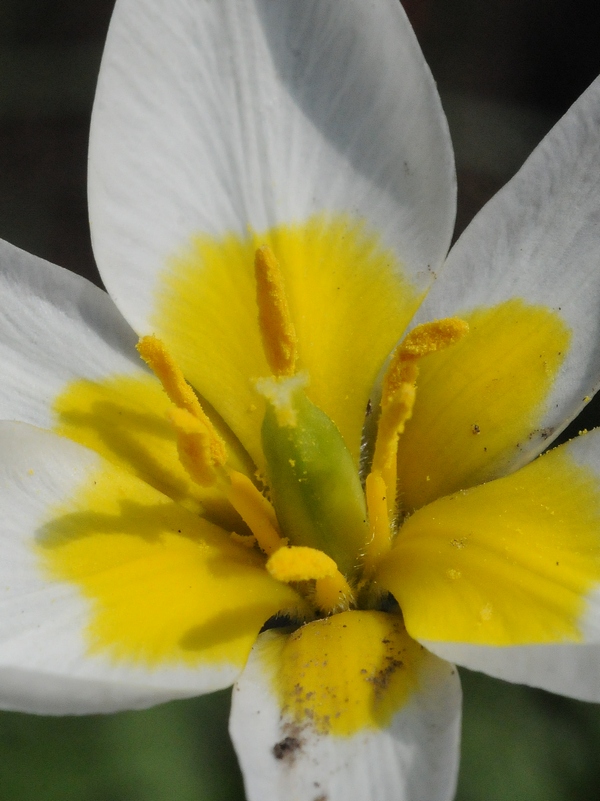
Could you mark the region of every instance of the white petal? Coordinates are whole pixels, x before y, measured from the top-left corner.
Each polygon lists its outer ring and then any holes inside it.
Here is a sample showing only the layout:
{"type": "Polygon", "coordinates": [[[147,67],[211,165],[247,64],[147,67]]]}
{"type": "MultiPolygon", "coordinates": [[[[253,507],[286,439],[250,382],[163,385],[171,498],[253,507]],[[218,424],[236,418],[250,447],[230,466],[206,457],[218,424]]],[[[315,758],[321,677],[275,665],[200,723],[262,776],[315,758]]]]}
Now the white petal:
{"type": "MultiPolygon", "coordinates": [[[[596,586],[588,593],[580,626],[581,642],[507,647],[484,646],[460,643],[422,641],[427,648],[442,658],[450,660],[462,666],[505,680],[529,685],[585,701],[600,702],[600,588],[596,586]]],[[[576,462],[590,469],[590,478],[600,488],[600,428],[574,440],[560,448],[567,450],[576,462]]]]}
{"type": "MultiPolygon", "coordinates": [[[[2,369],[0,388],[0,419],[12,419],[54,430],[95,450],[177,500],[187,497],[196,507],[209,499],[211,494],[191,481],[178,459],[175,435],[165,416],[170,403],[159,382],[145,366],[135,349],[137,337],[106,293],[79,276],[0,241],[0,362],[2,369]]],[[[239,445],[224,431],[230,454],[235,460],[239,445]]]]}
{"type": "Polygon", "coordinates": [[[512,298],[521,298],[530,304],[541,305],[558,313],[572,330],[570,348],[547,402],[543,417],[534,421],[535,430],[515,448],[512,458],[512,468],[525,463],[546,447],[551,439],[575,416],[598,387],[600,372],[600,271],[597,266],[600,242],[600,85],[598,78],[542,142],[514,178],[480,212],[452,249],[442,275],[419,311],[416,322],[467,312],[478,307],[488,307],[512,298]]]}
{"type": "Polygon", "coordinates": [[[503,680],[535,687],[588,702],[600,702],[600,645],[553,645],[523,646],[507,648],[478,646],[452,643],[429,643],[424,641],[425,646],[442,658],[454,661],[458,664],[503,680]]]}
{"type": "MultiPolygon", "coordinates": [[[[281,706],[268,665],[270,658],[269,649],[274,639],[285,635],[270,631],[260,636],[243,673],[234,687],[230,731],[243,773],[248,801],[318,801],[345,801],[373,799],[380,801],[439,801],[453,798],[456,782],[460,728],[461,691],[457,671],[453,666],[426,655],[421,668],[419,686],[392,719],[388,728],[371,729],[365,728],[346,736],[319,732],[307,719],[299,724],[290,720],[288,711],[281,706]]],[[[337,670],[333,661],[331,671],[337,670]]]]}
{"type": "MultiPolygon", "coordinates": [[[[125,653],[98,646],[98,636],[90,637],[90,626],[97,617],[96,599],[75,583],[57,578],[40,557],[40,546],[47,541],[49,511],[59,509],[91,476],[96,477],[101,460],[96,454],[66,439],[21,423],[3,422],[0,426],[0,496],[1,512],[0,537],[0,708],[46,714],[92,713],[144,707],[171,699],[187,697],[228,686],[239,672],[246,658],[193,664],[178,656],[153,662],[135,653],[125,653]]],[[[111,600],[117,605],[128,601],[128,587],[122,581],[111,600]]],[[[257,624],[247,650],[265,618],[257,624]]],[[[161,552],[167,553],[160,545],[162,535],[155,539],[161,552]]],[[[161,576],[155,575],[154,587],[160,586],[161,576]]],[[[99,576],[104,568],[98,563],[94,569],[99,576]]],[[[126,512],[127,501],[120,501],[122,512],[126,512]]],[[[194,650],[198,647],[191,643],[182,647],[194,650]]],[[[124,575],[116,570],[115,581],[124,575]]],[[[123,474],[125,481],[138,481],[123,474]]],[[[141,535],[152,538],[152,531],[141,535]]]]}
{"type": "Polygon", "coordinates": [[[117,373],[128,374],[144,369],[134,349],[136,337],[105,292],[70,272],[28,254],[5,242],[0,242],[0,362],[2,366],[2,380],[0,384],[0,418],[19,420],[48,428],[53,424],[51,408],[56,397],[70,381],[80,378],[95,379],[117,373]]]}
{"type": "Polygon", "coordinates": [[[120,0],[116,5],[99,79],[91,131],[89,189],[93,243],[100,271],[116,303],[137,330],[148,328],[157,273],[198,234],[220,236],[229,231],[244,235],[249,226],[259,231],[284,222],[301,222],[319,212],[343,213],[366,221],[396,253],[419,288],[427,286],[447,250],[454,220],[454,169],[450,140],[435,86],[400,4],[394,0],[347,0],[342,4],[334,0],[209,0],[120,0]]]}

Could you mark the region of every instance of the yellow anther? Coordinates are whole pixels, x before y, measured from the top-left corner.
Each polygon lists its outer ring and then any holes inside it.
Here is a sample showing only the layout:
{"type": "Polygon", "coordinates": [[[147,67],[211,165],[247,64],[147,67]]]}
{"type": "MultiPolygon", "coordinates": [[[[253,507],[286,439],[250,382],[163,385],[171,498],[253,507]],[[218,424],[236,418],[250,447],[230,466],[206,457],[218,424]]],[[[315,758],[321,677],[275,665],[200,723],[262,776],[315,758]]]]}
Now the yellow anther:
{"type": "Polygon", "coordinates": [[[168,415],[176,431],[179,456],[185,469],[195,481],[203,486],[211,486],[218,476],[214,469],[223,466],[227,460],[226,446],[203,409],[193,389],[186,381],[181,370],[160,339],[154,336],[145,336],[140,339],[137,345],[138,352],[160,381],[168,397],[174,405],[168,415]]]}
{"type": "Polygon", "coordinates": [[[418,325],[412,330],[398,347],[392,357],[383,382],[381,404],[381,413],[379,421],[372,470],[380,473],[387,489],[386,495],[392,502],[387,506],[393,510],[395,506],[398,440],[412,414],[416,395],[416,384],[419,370],[418,363],[420,359],[430,354],[447,348],[459,342],[468,332],[469,328],[467,323],[459,318],[448,318],[418,325]]]}
{"type": "Polygon", "coordinates": [[[177,434],[177,445],[180,460],[183,466],[194,481],[203,486],[212,486],[218,478],[217,468],[221,467],[226,463],[227,455],[224,444],[215,432],[211,425],[206,425],[205,421],[196,417],[184,408],[173,407],[166,413],[177,434]]]}
{"type": "Polygon", "coordinates": [[[333,559],[322,551],[317,549],[303,546],[282,547],[270,557],[266,565],[268,572],[277,580],[285,583],[318,579],[335,576],[338,571],[337,565],[333,559]]]}
{"type": "Polygon", "coordinates": [[[272,555],[267,562],[266,567],[270,574],[278,580],[287,583],[291,582],[315,580],[314,601],[319,609],[328,614],[348,609],[354,600],[352,591],[347,581],[338,569],[334,560],[322,551],[313,548],[302,546],[282,547],[272,555]]]}
{"type": "Polygon", "coordinates": [[[227,472],[231,483],[228,494],[228,499],[250,529],[263,552],[270,556],[285,544],[287,540],[281,537],[275,513],[271,504],[256,487],[248,477],[237,471],[231,470],[227,472]]]}
{"type": "Polygon", "coordinates": [[[379,558],[391,549],[391,533],[387,497],[387,489],[384,479],[379,471],[373,471],[367,476],[365,490],[369,519],[370,533],[371,537],[365,548],[364,571],[367,576],[372,572],[379,558]]]}
{"type": "Polygon", "coordinates": [[[399,345],[392,358],[384,379],[382,399],[382,406],[392,398],[399,386],[404,383],[415,383],[418,372],[417,361],[421,358],[434,352],[442,350],[460,341],[468,333],[469,327],[467,322],[459,318],[446,318],[416,326],[399,345]]]}
{"type": "Polygon", "coordinates": [[[297,360],[297,338],[290,314],[286,296],[281,268],[269,245],[264,245],[255,252],[255,269],[259,323],[266,359],[275,376],[290,376],[294,374],[297,360]]]}
{"type": "Polygon", "coordinates": [[[445,318],[438,320],[418,325],[409,333],[400,345],[400,349],[405,356],[411,356],[415,358],[420,358],[426,355],[446,348],[459,342],[469,331],[468,323],[460,318],[445,318]]]}
{"type": "Polygon", "coordinates": [[[206,417],[192,388],[186,381],[181,370],[160,339],[151,335],[142,337],[137,344],[137,349],[141,357],[155,374],[160,381],[167,395],[173,404],[186,410],[196,417],[202,419],[206,417]]]}

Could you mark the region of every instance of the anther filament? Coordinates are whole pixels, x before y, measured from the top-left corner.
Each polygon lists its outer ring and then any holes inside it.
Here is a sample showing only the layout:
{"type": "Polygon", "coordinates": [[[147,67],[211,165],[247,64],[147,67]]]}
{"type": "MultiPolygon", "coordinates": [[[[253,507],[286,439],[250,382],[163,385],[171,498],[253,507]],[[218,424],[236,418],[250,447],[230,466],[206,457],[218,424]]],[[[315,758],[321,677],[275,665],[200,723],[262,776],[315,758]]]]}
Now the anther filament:
{"type": "Polygon", "coordinates": [[[371,472],[366,479],[366,492],[370,526],[370,538],[365,555],[365,568],[368,573],[379,558],[391,547],[392,525],[396,510],[398,441],[412,415],[417,389],[420,359],[432,353],[448,348],[461,340],[468,332],[468,323],[458,318],[448,318],[416,326],[399,345],[393,355],[383,381],[380,415],[371,472]]]}

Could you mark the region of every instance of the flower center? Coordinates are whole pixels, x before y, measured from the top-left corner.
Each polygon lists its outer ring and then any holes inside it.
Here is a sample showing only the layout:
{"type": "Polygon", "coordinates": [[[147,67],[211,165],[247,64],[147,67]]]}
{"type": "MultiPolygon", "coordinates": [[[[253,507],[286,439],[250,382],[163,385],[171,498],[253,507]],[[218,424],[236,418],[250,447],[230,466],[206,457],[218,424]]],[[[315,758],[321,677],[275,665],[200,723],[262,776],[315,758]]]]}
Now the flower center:
{"type": "Polygon", "coordinates": [[[203,486],[217,486],[250,529],[251,535],[231,534],[237,540],[253,548],[256,544],[267,556],[266,569],[278,581],[295,584],[321,614],[345,611],[357,602],[357,596],[367,584],[379,559],[390,549],[395,532],[396,508],[396,468],[398,440],[413,409],[420,358],[458,342],[469,329],[464,321],[453,318],[415,327],[395,351],[385,375],[372,468],[366,478],[364,491],[357,467],[335,423],[304,393],[310,377],[296,368],[299,360],[298,342],[285,291],[283,273],[271,249],[266,244],[256,251],[255,268],[258,320],[265,356],[272,374],[256,381],[254,388],[268,400],[262,427],[262,443],[267,467],[268,499],[249,477],[227,466],[227,448],[182,372],[161,341],[153,336],[143,337],[138,344],[139,353],[159,379],[173,406],[168,415],[176,433],[179,458],[193,481],[203,486]]]}

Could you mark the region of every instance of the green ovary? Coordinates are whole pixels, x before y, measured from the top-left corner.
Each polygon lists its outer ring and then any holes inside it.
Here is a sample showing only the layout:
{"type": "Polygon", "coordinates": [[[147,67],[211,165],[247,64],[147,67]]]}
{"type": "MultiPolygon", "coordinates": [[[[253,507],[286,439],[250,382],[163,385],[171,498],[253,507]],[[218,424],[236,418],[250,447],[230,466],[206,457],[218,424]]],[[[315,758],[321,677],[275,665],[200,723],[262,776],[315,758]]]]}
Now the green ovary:
{"type": "Polygon", "coordinates": [[[288,537],[291,544],[307,546],[321,550],[330,555],[347,577],[352,576],[357,567],[358,555],[368,537],[367,515],[363,491],[355,465],[338,429],[328,416],[309,400],[302,389],[297,389],[288,396],[287,419],[272,403],[268,403],[262,427],[262,442],[267,464],[268,476],[273,502],[284,536],[288,537]]]}

